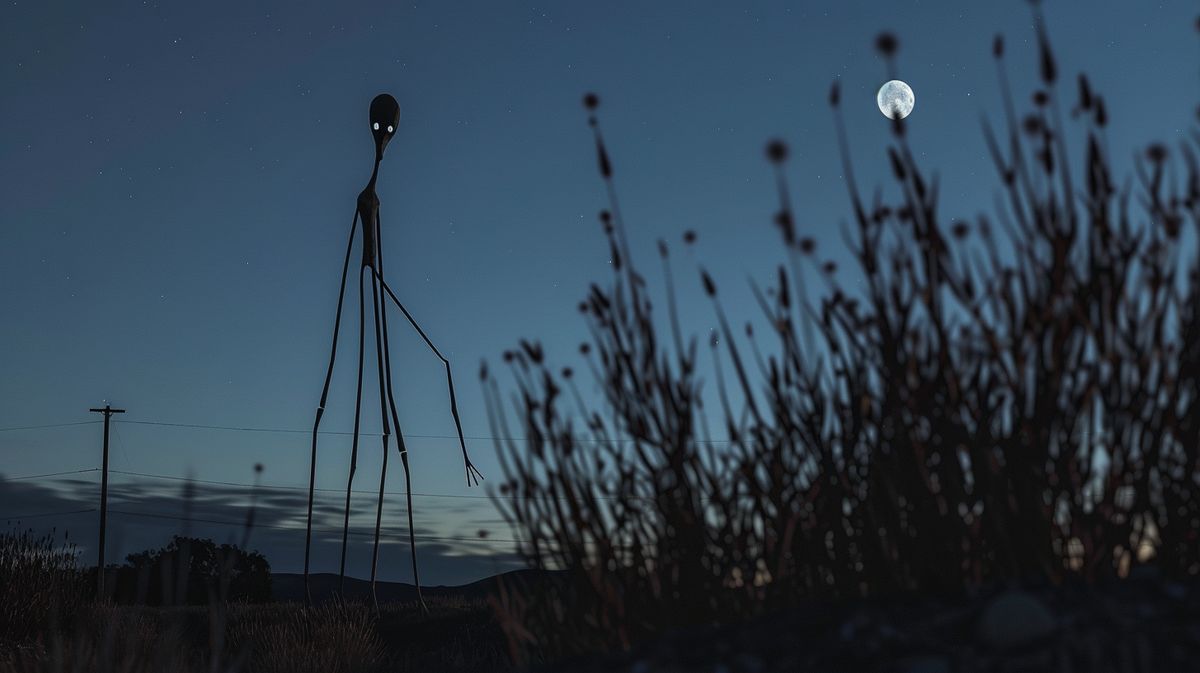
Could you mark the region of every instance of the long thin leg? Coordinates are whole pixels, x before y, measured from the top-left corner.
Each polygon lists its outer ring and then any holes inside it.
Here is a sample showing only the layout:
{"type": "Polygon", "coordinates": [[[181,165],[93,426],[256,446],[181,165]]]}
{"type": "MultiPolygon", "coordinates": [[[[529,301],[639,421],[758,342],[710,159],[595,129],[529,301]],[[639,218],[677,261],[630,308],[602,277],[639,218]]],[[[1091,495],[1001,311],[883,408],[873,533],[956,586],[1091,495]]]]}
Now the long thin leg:
{"type": "Polygon", "coordinates": [[[400,301],[384,280],[381,274],[378,270],[376,274],[383,289],[405,316],[435,355],[440,359],[445,366],[452,414],[454,419],[463,456],[468,485],[478,485],[479,481],[482,476],[471,461],[467,452],[460,417],[458,410],[450,363],[440,352],[400,301]]]}
{"type": "Polygon", "coordinates": [[[405,481],[406,504],[410,545],[410,555],[418,601],[423,612],[428,614],[428,609],[423,599],[416,552],[415,537],[414,511],[412,498],[411,477],[408,456],[408,452],[399,423],[391,382],[390,355],[386,335],[386,311],[382,311],[385,337],[384,353],[387,384],[387,391],[390,409],[396,429],[397,445],[398,451],[401,458],[405,481]]]}
{"type": "Polygon", "coordinates": [[[375,334],[380,409],[383,431],[382,440],[383,456],[376,518],[371,570],[371,589],[374,606],[378,611],[378,602],[376,592],[376,580],[379,551],[381,523],[387,468],[390,430],[386,403],[385,366],[384,346],[381,331],[381,320],[380,292],[377,281],[373,274],[371,282],[373,305],[373,318],[375,334]]]}
{"type": "Polygon", "coordinates": [[[311,605],[312,601],[309,584],[310,559],[315,482],[315,470],[317,454],[318,430],[324,412],[335,362],[349,262],[358,223],[358,214],[356,209],[349,238],[342,272],[329,362],[320,400],[316,413],[313,427],[311,444],[310,479],[308,498],[304,569],[304,587],[306,603],[311,605]]]}
{"type": "Polygon", "coordinates": [[[345,513],[339,577],[339,594],[344,594],[345,565],[347,548],[352,484],[356,469],[361,413],[362,391],[362,381],[364,358],[364,329],[365,307],[363,285],[363,276],[367,267],[362,267],[360,271],[359,284],[359,333],[357,389],[351,459],[346,496],[345,513]]]}
{"type": "MultiPolygon", "coordinates": [[[[388,400],[397,436],[397,445],[401,458],[405,476],[407,513],[410,544],[410,553],[418,601],[424,613],[428,613],[428,609],[423,599],[421,588],[415,542],[415,529],[411,482],[407,448],[405,444],[395,403],[390,362],[390,339],[388,334],[387,311],[381,311],[384,342],[384,357],[388,400]]],[[[383,276],[383,262],[380,219],[377,212],[376,221],[376,242],[378,253],[378,265],[375,279],[380,287],[384,287],[383,276]]]]}
{"type": "MultiPolygon", "coordinates": [[[[428,614],[429,610],[423,599],[416,552],[414,514],[412,502],[412,495],[411,476],[407,449],[405,445],[399,428],[397,426],[398,449],[401,457],[405,480],[405,485],[411,561],[414,575],[414,585],[416,589],[418,601],[423,613],[428,614]]],[[[392,412],[395,416],[394,402],[392,412]]]]}

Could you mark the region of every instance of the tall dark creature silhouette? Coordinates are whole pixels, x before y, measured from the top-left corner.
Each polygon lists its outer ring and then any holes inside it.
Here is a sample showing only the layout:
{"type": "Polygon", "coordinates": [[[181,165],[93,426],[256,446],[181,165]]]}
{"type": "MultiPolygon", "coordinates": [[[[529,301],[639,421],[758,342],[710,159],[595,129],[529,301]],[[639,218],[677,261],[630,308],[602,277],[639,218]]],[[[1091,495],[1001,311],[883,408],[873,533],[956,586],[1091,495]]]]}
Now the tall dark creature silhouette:
{"type": "Polygon", "coordinates": [[[339,593],[344,584],[351,490],[356,470],[361,415],[365,333],[365,304],[364,277],[370,277],[382,432],[383,455],[371,571],[372,594],[374,598],[382,513],[391,428],[395,428],[398,450],[404,468],[411,556],[415,583],[420,598],[420,585],[415,546],[410,472],[407,451],[400,425],[393,393],[387,315],[381,304],[381,294],[386,293],[446,368],[450,402],[462,452],[468,485],[477,484],[481,476],[468,456],[457,406],[450,364],[434,345],[384,280],[380,217],[380,203],[375,187],[384,151],[398,127],[401,112],[397,102],[390,94],[379,94],[370,104],[369,121],[375,144],[374,167],[368,184],[359,195],[345,255],[328,367],[313,428],[304,572],[305,594],[310,603],[309,580],[313,502],[319,425],[325,409],[336,356],[347,276],[357,228],[360,222],[362,259],[359,274],[359,324],[357,390],[350,467],[347,486],[339,578],[339,593]]]}

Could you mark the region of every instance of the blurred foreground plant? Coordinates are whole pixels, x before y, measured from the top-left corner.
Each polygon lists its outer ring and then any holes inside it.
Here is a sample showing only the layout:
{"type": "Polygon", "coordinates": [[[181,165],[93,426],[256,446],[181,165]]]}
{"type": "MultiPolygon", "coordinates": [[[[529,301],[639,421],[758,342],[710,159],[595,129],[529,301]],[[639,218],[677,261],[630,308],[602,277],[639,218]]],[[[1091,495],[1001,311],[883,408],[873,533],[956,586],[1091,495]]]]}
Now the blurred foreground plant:
{"type": "MultiPolygon", "coordinates": [[[[895,591],[950,591],[996,579],[1123,576],[1150,557],[1171,575],[1200,575],[1200,277],[1196,255],[1200,217],[1199,134],[1173,148],[1155,143],[1135,160],[1135,186],[1116,187],[1107,150],[1105,101],[1081,74],[1071,113],[1085,136],[1083,164],[1070,162],[1057,65],[1038,16],[1039,81],[1029,111],[1018,117],[1005,72],[1002,38],[993,45],[1007,115],[1002,133],[984,128],[1003,196],[993,218],[944,222],[937,212],[938,181],[918,167],[900,119],[888,154],[900,200],[863,199],[854,180],[836,82],[830,95],[853,211],[853,226],[845,232],[862,277],[852,290],[836,281],[836,264],[818,261],[814,239],[802,235],[784,178],[788,147],[776,140],[766,150],[778,177],[780,207],[775,220],[788,254],[768,283],[753,288],[769,329],[768,339],[730,324],[709,273],[699,271],[719,327],[706,346],[679,325],[667,244],[658,244],[666,281],[667,337],[656,319],[642,274],[632,260],[613,180],[613,166],[596,118],[597,96],[584,98],[610,205],[601,215],[614,273],[607,285],[593,285],[580,307],[592,337],[579,349],[603,395],[598,407],[584,402],[571,369],[551,366],[540,343],[525,341],[505,354],[516,388],[507,396],[484,366],[481,375],[506,480],[494,499],[519,537],[518,551],[535,568],[565,570],[566,588],[527,591],[519,602],[516,654],[547,656],[618,647],[676,626],[733,620],[791,606],[806,598],[840,598],[895,591]],[[705,410],[698,370],[710,355],[720,413],[705,410]],[[727,441],[710,436],[709,417],[718,418],[727,441]],[[826,289],[811,294],[805,283],[816,277],[826,289]]],[[[876,43],[891,65],[898,43],[883,35],[876,43]]]]}

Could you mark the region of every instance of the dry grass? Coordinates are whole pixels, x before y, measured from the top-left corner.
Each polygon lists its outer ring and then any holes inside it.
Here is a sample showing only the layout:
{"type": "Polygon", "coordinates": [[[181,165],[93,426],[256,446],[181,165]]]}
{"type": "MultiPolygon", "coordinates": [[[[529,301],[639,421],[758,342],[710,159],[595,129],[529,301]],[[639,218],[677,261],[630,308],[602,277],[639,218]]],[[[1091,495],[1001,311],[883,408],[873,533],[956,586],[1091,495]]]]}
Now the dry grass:
{"type": "MultiPolygon", "coordinates": [[[[854,284],[842,284],[835,264],[823,261],[791,201],[785,176],[787,147],[774,141],[766,152],[779,178],[780,207],[775,222],[788,254],[773,276],[754,288],[764,318],[737,329],[727,317],[714,280],[701,268],[700,286],[712,301],[718,334],[706,345],[678,324],[667,244],[658,245],[667,285],[666,316],[654,313],[641,271],[633,264],[593,94],[585,99],[611,207],[600,215],[615,273],[607,284],[593,285],[580,307],[592,336],[579,350],[604,398],[597,406],[584,402],[571,369],[551,365],[540,343],[525,341],[504,355],[516,387],[507,395],[485,368],[482,373],[494,437],[525,436],[529,442],[497,440],[506,480],[495,500],[520,537],[519,551],[533,567],[566,569],[571,589],[510,596],[501,606],[515,656],[525,659],[622,647],[676,626],[727,621],[771,612],[809,598],[841,598],[900,591],[953,592],[988,581],[1021,578],[1096,580],[1122,576],[1150,558],[1171,576],[1200,574],[1200,406],[1199,133],[1174,148],[1153,143],[1138,158],[1134,180],[1118,189],[1107,150],[1105,102],[1082,75],[1069,104],[1039,15],[1035,17],[1040,72],[1027,110],[1018,116],[1004,69],[1003,41],[992,46],[1008,111],[1000,133],[984,127],[999,178],[1000,204],[991,217],[946,221],[937,210],[938,181],[918,165],[899,120],[888,153],[900,200],[863,199],[853,177],[836,83],[829,94],[850,188],[854,224],[845,232],[858,267],[854,284]],[[1085,137],[1081,162],[1065,141],[1067,109],[1085,137]],[[710,358],[716,390],[702,395],[700,370],[710,358]]],[[[899,46],[889,35],[876,43],[890,62],[899,46]]]]}
{"type": "Polygon", "coordinates": [[[203,610],[195,608],[151,608],[122,606],[88,605],[80,609],[69,627],[43,634],[36,644],[7,653],[0,661],[0,671],[61,673],[79,671],[181,671],[185,672],[207,670],[208,652],[207,646],[208,622],[203,610]]]}
{"type": "Polygon", "coordinates": [[[53,532],[37,538],[31,531],[0,533],[0,643],[6,641],[14,643],[27,642],[67,621],[83,601],[82,597],[86,595],[85,578],[77,569],[78,553],[72,545],[61,546],[56,543],[53,532]]]}
{"type": "Polygon", "coordinates": [[[423,614],[418,605],[382,605],[379,613],[365,604],[333,602],[309,608],[299,604],[233,604],[219,618],[215,609],[202,607],[86,606],[79,611],[70,628],[43,633],[40,640],[0,649],[0,672],[124,671],[128,672],[175,671],[185,672],[218,671],[357,673],[376,671],[494,671],[511,669],[504,639],[485,602],[429,599],[430,615],[423,614]]]}
{"type": "Polygon", "coordinates": [[[384,646],[375,631],[375,616],[366,605],[333,602],[307,609],[299,605],[245,607],[236,612],[231,622],[230,643],[235,650],[248,653],[248,669],[265,673],[354,673],[380,670],[384,659],[384,646]]]}

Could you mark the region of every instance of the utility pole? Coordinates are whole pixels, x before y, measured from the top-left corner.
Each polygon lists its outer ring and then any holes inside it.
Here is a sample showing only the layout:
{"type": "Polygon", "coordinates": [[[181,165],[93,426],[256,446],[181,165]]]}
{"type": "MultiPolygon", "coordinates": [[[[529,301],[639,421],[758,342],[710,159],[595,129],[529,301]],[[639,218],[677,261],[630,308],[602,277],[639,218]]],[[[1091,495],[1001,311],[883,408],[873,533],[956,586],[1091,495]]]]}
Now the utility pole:
{"type": "Polygon", "coordinates": [[[125,413],[125,409],[114,409],[107,402],[104,408],[91,408],[90,412],[104,414],[104,420],[102,478],[98,558],[97,566],[98,582],[98,589],[97,600],[101,601],[105,600],[105,570],[104,566],[106,530],[107,508],[108,469],[109,461],[109,439],[110,419],[112,414],[125,413]]]}

